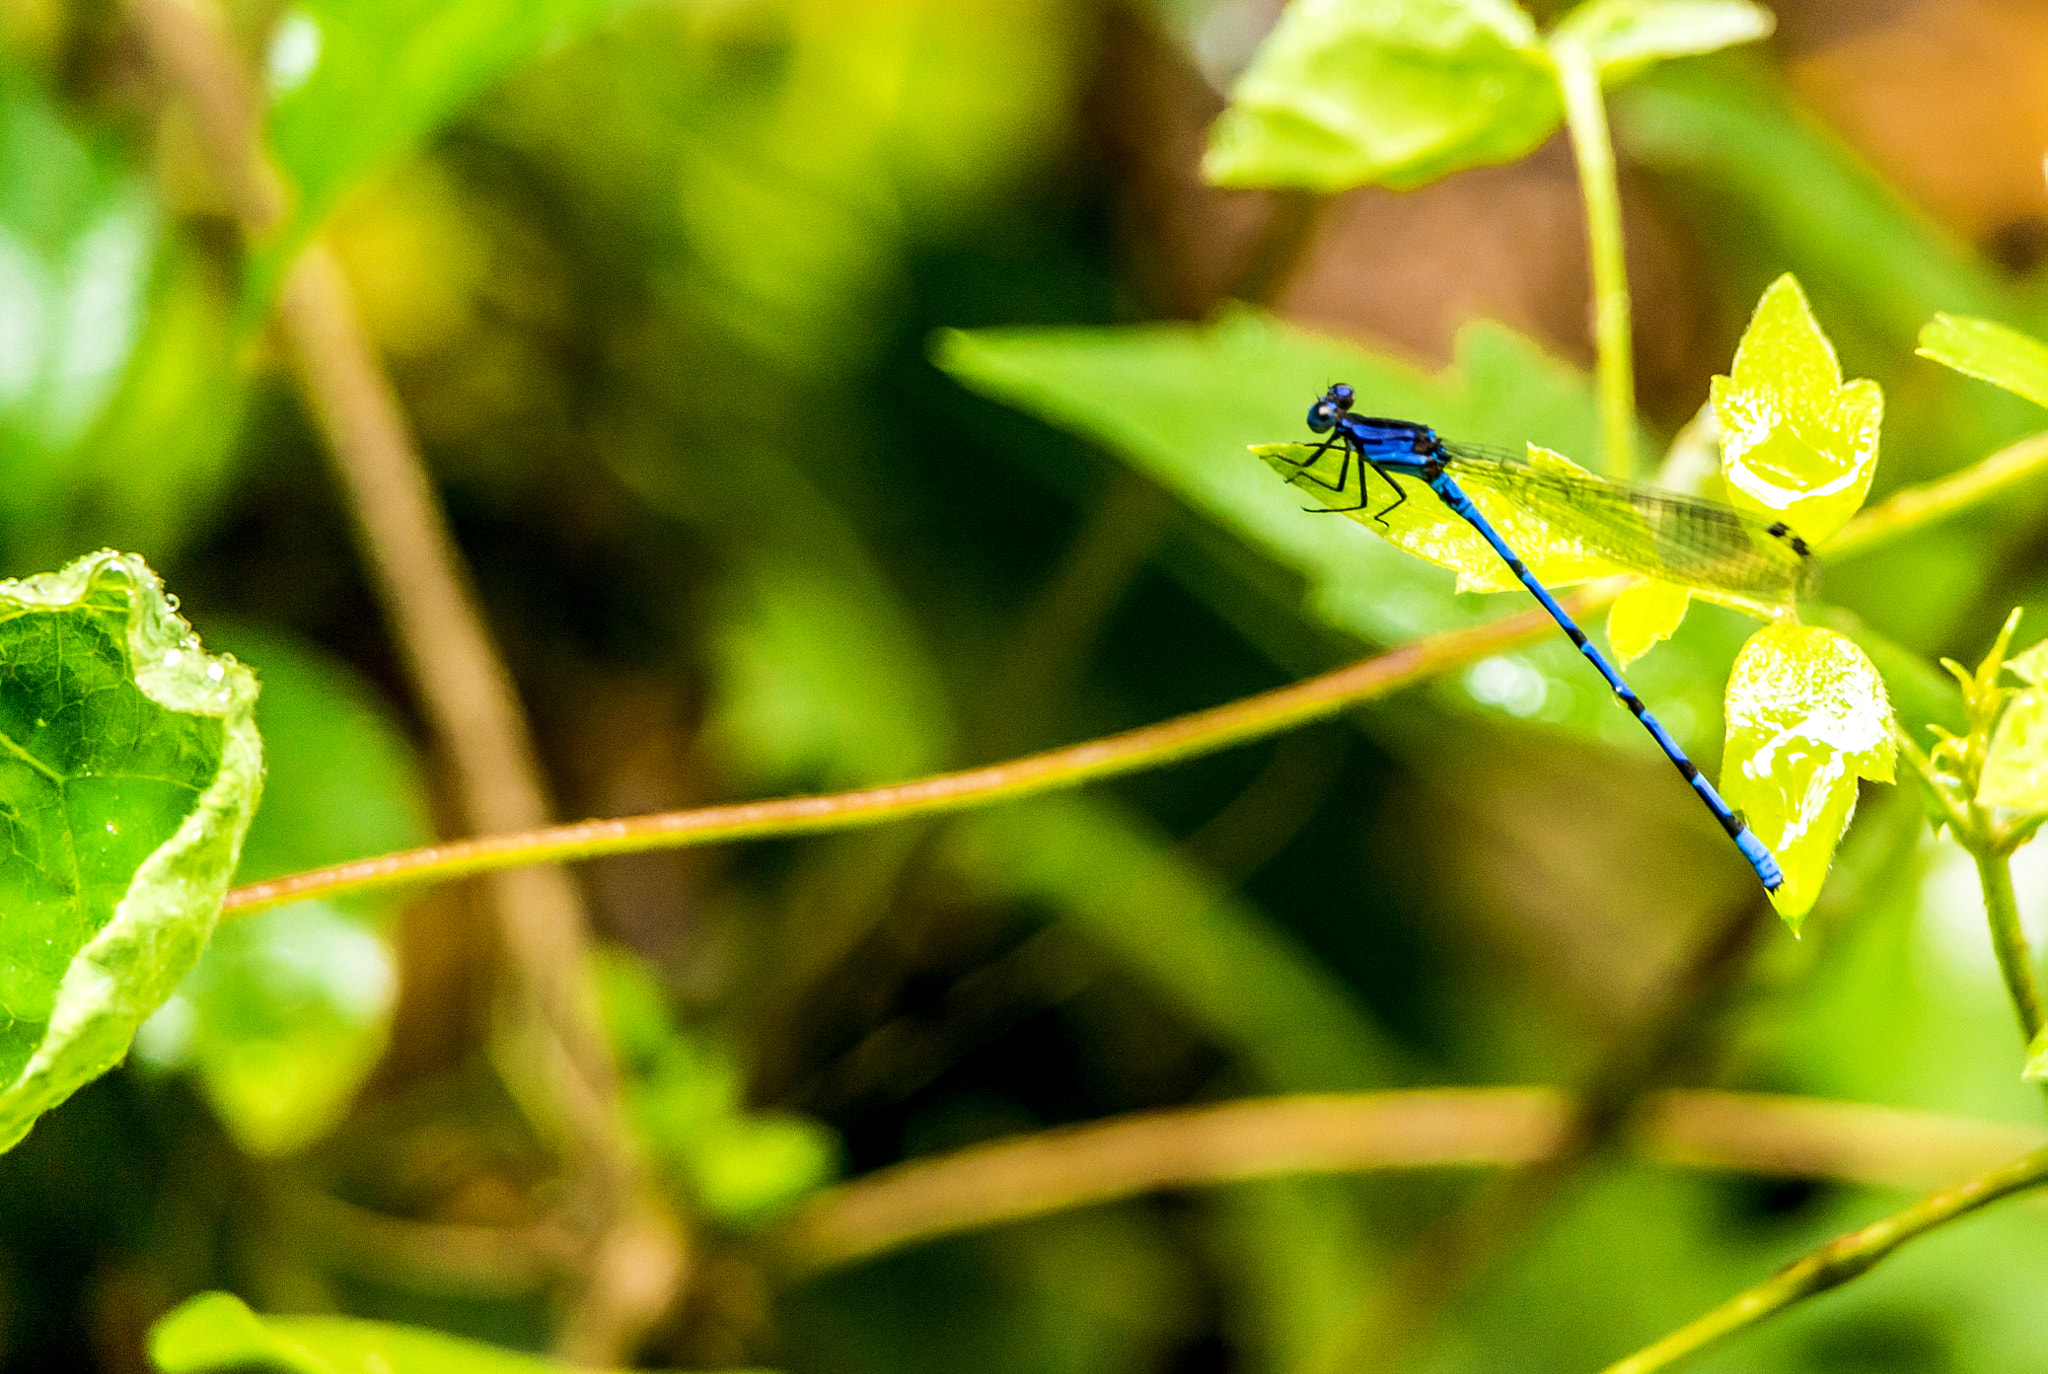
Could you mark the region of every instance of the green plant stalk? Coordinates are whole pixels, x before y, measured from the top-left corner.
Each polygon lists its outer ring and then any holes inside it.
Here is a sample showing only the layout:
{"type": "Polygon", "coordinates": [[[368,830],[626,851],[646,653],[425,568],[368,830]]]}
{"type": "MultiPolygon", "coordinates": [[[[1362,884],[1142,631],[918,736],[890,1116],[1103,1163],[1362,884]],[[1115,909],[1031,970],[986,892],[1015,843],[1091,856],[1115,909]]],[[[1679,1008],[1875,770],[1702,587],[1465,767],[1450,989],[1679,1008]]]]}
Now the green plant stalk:
{"type": "Polygon", "coordinates": [[[1576,42],[1559,38],[1551,43],[1551,56],[1563,97],[1565,117],[1577,165],[1586,212],[1593,295],[1596,360],[1596,387],[1602,424],[1604,469],[1609,476],[1625,479],[1633,475],[1635,416],[1633,376],[1631,308],[1615,158],[1597,70],[1588,50],[1576,42]]]}
{"type": "Polygon", "coordinates": [[[1829,562],[1853,557],[1877,548],[1903,535],[1980,504],[1997,494],[2048,471],[2048,431],[2023,438],[1976,464],[1949,477],[1897,493],[1880,506],[1861,514],[1825,545],[1823,552],[1829,562]]]}
{"type": "Polygon", "coordinates": [[[1972,854],[1980,877],[1994,948],[2028,1044],[2032,1043],[2044,1025],[2042,994],[2033,967],[2031,951],[2018,914],[2007,854],[1973,847],[1972,854]]]}
{"type": "Polygon", "coordinates": [[[1904,1243],[1993,1202],[2048,1182],[2048,1147],[1955,1186],[1938,1191],[1900,1212],[1840,1237],[1798,1259],[1767,1280],[1631,1356],[1608,1367],[1602,1374],[1645,1374],[1668,1367],[1725,1336],[1755,1324],[1800,1301],[1833,1288],[1864,1273],[1904,1243]]]}
{"type": "MultiPolygon", "coordinates": [[[[743,839],[834,831],[989,804],[1159,766],[1282,732],[1555,632],[1554,622],[1540,609],[1477,627],[1428,637],[1320,677],[1136,730],[997,764],[846,793],[780,799],[577,824],[459,841],[334,866],[237,888],[225,900],[223,916],[241,915],[303,899],[457,877],[534,864],[743,839]]],[[[1626,579],[1608,579],[1567,603],[1582,614],[1612,601],[1626,579]]]]}

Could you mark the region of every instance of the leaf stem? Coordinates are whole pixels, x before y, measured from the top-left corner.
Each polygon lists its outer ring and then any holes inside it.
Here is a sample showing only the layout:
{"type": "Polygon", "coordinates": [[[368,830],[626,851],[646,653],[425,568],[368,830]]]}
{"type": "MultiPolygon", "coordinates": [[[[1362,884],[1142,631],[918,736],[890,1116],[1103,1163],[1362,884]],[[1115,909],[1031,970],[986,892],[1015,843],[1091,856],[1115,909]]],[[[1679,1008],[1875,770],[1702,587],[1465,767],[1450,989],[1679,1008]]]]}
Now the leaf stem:
{"type": "Polygon", "coordinates": [[[1609,1366],[1602,1374],[1645,1374],[1666,1368],[1724,1336],[1756,1324],[1782,1310],[1861,1275],[1906,1242],[1995,1201],[2048,1182],[2048,1148],[2042,1148],[1967,1181],[1932,1194],[1904,1210],[1838,1238],[1796,1260],[1769,1279],[1624,1360],[1609,1366]]]}
{"type": "MultiPolygon", "coordinates": [[[[1418,1168],[1510,1167],[1541,1162],[1571,1148],[1573,1114],[1581,1109],[1569,1095],[1549,1087],[1494,1087],[1269,1097],[1131,1114],[999,1140],[881,1169],[815,1195],[775,1236],[775,1249],[784,1266],[800,1275],[855,1263],[941,1237],[1163,1190],[1287,1176],[1418,1168]]],[[[1797,1097],[1702,1090],[1669,1090],[1650,1095],[1626,1140],[1634,1154],[1678,1167],[1824,1177],[1883,1187],[1919,1187],[1979,1171],[2043,1141],[2039,1129],[1797,1097]]]]}
{"type": "MultiPolygon", "coordinates": [[[[460,841],[367,859],[244,886],[227,894],[223,915],[241,915],[298,900],[457,877],[533,864],[742,839],[840,830],[1007,800],[1170,763],[1269,736],[1554,632],[1549,615],[1536,610],[1481,626],[1426,638],[1320,677],[1136,730],[989,766],[846,793],[780,799],[582,823],[460,841]]],[[[1588,589],[1569,603],[1582,613],[1610,601],[1624,583],[1614,578],[1588,589]]]]}
{"type": "Polygon", "coordinates": [[[2032,1043],[2044,1025],[2042,994],[2034,970],[2030,947],[2018,914],[2008,857],[1999,851],[1971,849],[1980,877],[1992,939],[1999,963],[2028,1043],[2032,1043]]]}
{"type": "Polygon", "coordinates": [[[1567,37],[1553,37],[1550,52],[1563,97],[1565,117],[1577,165],[1586,214],[1592,279],[1597,391],[1602,424],[1604,469],[1609,476],[1625,479],[1633,474],[1635,414],[1633,374],[1631,308],[1615,157],[1596,65],[1586,47],[1567,37]]]}

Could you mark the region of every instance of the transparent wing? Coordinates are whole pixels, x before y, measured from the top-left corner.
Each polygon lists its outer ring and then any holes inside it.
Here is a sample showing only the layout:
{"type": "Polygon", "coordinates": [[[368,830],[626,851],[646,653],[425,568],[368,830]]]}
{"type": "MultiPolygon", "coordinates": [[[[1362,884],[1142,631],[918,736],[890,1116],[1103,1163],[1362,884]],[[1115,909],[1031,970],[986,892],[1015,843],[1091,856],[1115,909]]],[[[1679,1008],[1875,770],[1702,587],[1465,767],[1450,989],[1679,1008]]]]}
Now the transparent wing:
{"type": "Polygon", "coordinates": [[[1447,445],[1450,474],[1463,486],[1492,489],[1566,534],[1594,547],[1613,562],[1651,577],[1788,606],[1813,587],[1815,562],[1790,528],[1716,503],[1647,486],[1537,467],[1518,457],[1471,447],[1447,445]]]}

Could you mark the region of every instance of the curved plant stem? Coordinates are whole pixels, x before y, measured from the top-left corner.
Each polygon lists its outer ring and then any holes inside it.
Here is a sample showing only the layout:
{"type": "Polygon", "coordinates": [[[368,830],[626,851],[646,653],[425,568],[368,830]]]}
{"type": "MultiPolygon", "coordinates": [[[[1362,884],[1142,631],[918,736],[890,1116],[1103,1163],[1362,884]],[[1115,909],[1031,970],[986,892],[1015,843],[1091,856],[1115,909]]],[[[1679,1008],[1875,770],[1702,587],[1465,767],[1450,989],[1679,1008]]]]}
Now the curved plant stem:
{"type": "Polygon", "coordinates": [[[1724,1336],[1757,1323],[1786,1308],[1861,1275],[1906,1242],[1995,1201],[2048,1182],[2048,1148],[2043,1148],[1963,1183],[1935,1192],[1912,1206],[1861,1229],[1846,1234],[1805,1255],[1760,1284],[1624,1360],[1609,1366],[1602,1374],[1644,1374],[1666,1368],[1724,1336]]]}
{"type": "MultiPolygon", "coordinates": [[[[730,805],[570,825],[450,843],[349,863],[238,888],[228,894],[223,914],[243,914],[305,898],[456,877],[524,865],[765,836],[822,833],[1007,800],[1174,762],[1284,731],[1554,631],[1554,623],[1540,609],[1468,630],[1429,637],[1321,677],[1133,731],[998,764],[853,792],[730,805]]],[[[1581,612],[1612,598],[1619,585],[1607,582],[1572,601],[1581,612]]]]}
{"type": "MultiPolygon", "coordinates": [[[[317,240],[297,256],[275,305],[279,331],[298,373],[308,414],[322,433],[353,518],[359,548],[428,721],[448,752],[458,807],[468,828],[485,834],[540,825],[550,813],[527,722],[510,677],[493,642],[406,416],[340,266],[317,240]]],[[[566,1144],[565,1180],[588,1204],[592,1242],[558,1339],[559,1352],[586,1363],[614,1363],[671,1300],[687,1269],[683,1237],[657,1203],[625,1122],[617,1072],[589,978],[586,915],[575,883],[560,870],[533,868],[496,875],[491,886],[505,960],[511,971],[521,1053],[566,1144]],[[619,1254],[628,1255],[634,1273],[622,1277],[619,1254]]],[[[148,49],[190,107],[201,142],[249,243],[260,243],[278,231],[287,205],[262,135],[258,90],[213,0],[133,0],[131,8],[148,49]]]]}
{"type": "Polygon", "coordinates": [[[1580,44],[1560,37],[1551,43],[1551,54],[1563,97],[1565,117],[1578,168],[1587,221],[1593,292],[1597,392],[1602,425],[1604,469],[1609,476],[1625,479],[1633,474],[1635,414],[1633,375],[1631,310],[1615,159],[1598,74],[1590,54],[1580,44]]]}
{"type": "Polygon", "coordinates": [[[1973,850],[1987,911],[1992,938],[2000,967],[2029,1045],[2043,1029],[2044,1017],[2042,994],[2034,969],[2031,951],[2018,914],[2008,856],[1986,850],[1973,850]]]}
{"type": "MultiPolygon", "coordinates": [[[[1570,1147],[1572,1116],[1584,1108],[1552,1088],[1481,1088],[1279,1097],[1132,1115],[970,1147],[954,1153],[892,1166],[820,1194],[777,1236],[780,1258],[796,1274],[843,1266],[939,1237],[1161,1190],[1292,1175],[1393,1169],[1525,1165],[1550,1159],[1570,1147]]],[[[1763,1094],[1673,1091],[1651,1095],[1630,1142],[1636,1153],[1667,1164],[1913,1187],[1968,1173],[2042,1141],[2040,1130],[1859,1105],[1763,1094]]]]}

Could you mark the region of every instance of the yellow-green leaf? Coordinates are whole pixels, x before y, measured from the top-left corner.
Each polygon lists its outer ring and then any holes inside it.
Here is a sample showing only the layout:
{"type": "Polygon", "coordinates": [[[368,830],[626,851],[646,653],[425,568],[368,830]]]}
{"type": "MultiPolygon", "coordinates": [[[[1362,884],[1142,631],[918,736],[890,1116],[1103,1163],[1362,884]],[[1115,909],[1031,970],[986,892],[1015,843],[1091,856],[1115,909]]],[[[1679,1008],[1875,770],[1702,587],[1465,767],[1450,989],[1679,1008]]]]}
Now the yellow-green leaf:
{"type": "Polygon", "coordinates": [[[1661,59],[1705,53],[1763,38],[1772,32],[1775,20],[1770,12],[1745,0],[1590,0],[1571,11],[1552,32],[1551,41],[1577,43],[1592,56],[1604,83],[1612,84],[1661,59]]]}
{"type": "Polygon", "coordinates": [[[1780,861],[1786,882],[1773,897],[1774,905],[1794,931],[1816,899],[1834,851],[1854,811],[1859,778],[1891,782],[1896,752],[1888,727],[1891,713],[1881,676],[1860,649],[1842,634],[1819,627],[1773,624],[1754,633],[1735,660],[1727,687],[1723,793],[1780,861]]]}
{"type": "MultiPolygon", "coordinates": [[[[1419,480],[1402,483],[1409,499],[1394,507],[1395,493],[1368,469],[1367,503],[1360,508],[1358,464],[1352,463],[1342,491],[1333,491],[1343,466],[1342,450],[1332,447],[1304,469],[1314,450],[1309,444],[1254,445],[1252,451],[1303,494],[1328,509],[1340,511],[1406,552],[1457,572],[1460,592],[1482,592],[1515,589],[1522,585],[1496,552],[1464,519],[1454,514],[1419,480]]],[[[1587,542],[1483,487],[1469,492],[1475,504],[1542,583],[1553,588],[1626,572],[1587,542]]],[[[1577,477],[1590,475],[1566,458],[1533,444],[1529,446],[1530,463],[1539,470],[1565,470],[1577,477]]]]}
{"type": "Polygon", "coordinates": [[[1212,181],[1229,186],[1288,186],[1333,191],[1367,183],[1410,189],[1464,167],[1510,161],[1536,148],[1562,119],[1558,93],[1530,17],[1508,0],[1298,0],[1286,9],[1232,92],[1231,103],[1212,130],[1203,170],[1212,181]]]}
{"type": "Polygon", "coordinates": [[[1714,377],[1710,396],[1721,434],[1723,473],[1735,506],[1784,519],[1812,545],[1840,529],[1861,505],[1870,487],[1878,452],[1884,398],[1876,383],[1861,379],[1844,384],[1835,349],[1820,328],[1797,281],[1789,274],[1779,278],[1765,293],[1736,352],[1730,375],[1714,377]]]}
{"type": "Polygon", "coordinates": [[[2034,1036],[2028,1047],[2027,1056],[2022,1075],[2023,1079],[2030,1081],[2048,1081],[2048,1027],[2044,1027],[2042,1031],[2034,1036]]]}
{"type": "Polygon", "coordinates": [[[1673,634],[1684,619],[1692,593],[1685,587],[1660,580],[1648,580],[1626,588],[1610,608],[1607,628],[1610,645],[1621,666],[1625,667],[1673,634]]]}
{"type": "Polygon", "coordinates": [[[2006,661],[2004,667],[2032,686],[2039,687],[2048,686],[2048,639],[2037,643],[2006,661]]]}
{"type": "Polygon", "coordinates": [[[1920,331],[1917,353],[1956,370],[2006,389],[2048,408],[2048,346],[2011,328],[1989,320],[1939,314],[1920,331]]]}
{"type": "Polygon", "coordinates": [[[1982,772],[1977,797],[1984,804],[2037,811],[2048,808],[2048,691],[2029,689],[2015,693],[1997,722],[1982,772]]]}

